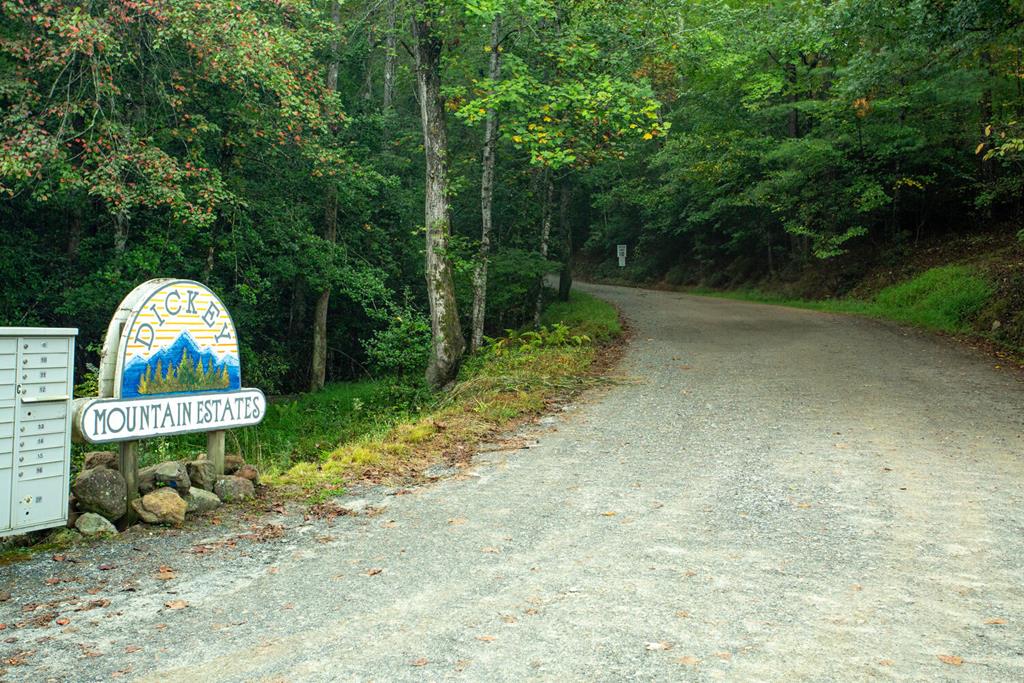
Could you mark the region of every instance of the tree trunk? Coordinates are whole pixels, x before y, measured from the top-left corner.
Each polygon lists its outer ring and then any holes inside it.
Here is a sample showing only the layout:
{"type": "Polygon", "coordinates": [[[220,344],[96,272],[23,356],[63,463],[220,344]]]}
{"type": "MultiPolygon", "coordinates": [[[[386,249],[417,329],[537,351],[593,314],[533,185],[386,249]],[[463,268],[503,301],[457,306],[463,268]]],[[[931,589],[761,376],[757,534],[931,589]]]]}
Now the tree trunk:
{"type": "MultiPolygon", "coordinates": [[[[471,350],[475,352],[482,345],[486,308],[487,280],[492,230],[494,169],[498,127],[497,113],[491,108],[487,110],[482,161],[481,196],[481,211],[482,227],[477,266],[474,272],[473,284],[474,292],[471,343],[471,350]]],[[[500,78],[500,57],[499,48],[501,24],[501,14],[496,14],[491,27],[489,70],[488,75],[492,83],[500,78]]]]}
{"type": "MultiPolygon", "coordinates": [[[[327,353],[327,321],[330,299],[330,286],[324,286],[317,300],[314,314],[312,355],[309,387],[312,392],[318,391],[324,387],[326,379],[327,353]]],[[[337,92],[340,47],[338,38],[341,22],[339,0],[330,0],[330,12],[334,34],[330,43],[331,61],[328,66],[327,80],[326,84],[329,91],[337,92]]],[[[332,244],[337,241],[337,188],[334,181],[329,181],[325,195],[323,236],[325,240],[332,244]]]]}
{"type": "Polygon", "coordinates": [[[562,232],[564,257],[559,279],[559,300],[568,301],[572,284],[573,250],[572,230],[568,215],[571,194],[568,174],[561,180],[560,191],[560,228],[562,232]]]}
{"type": "Polygon", "coordinates": [[[387,5],[385,45],[386,50],[383,73],[383,86],[382,107],[386,112],[393,107],[394,90],[397,56],[397,43],[396,20],[397,9],[395,0],[388,0],[387,5]]]}
{"type": "MultiPolygon", "coordinates": [[[[548,254],[554,188],[550,169],[544,169],[544,201],[542,211],[540,250],[541,255],[546,258],[548,254]]],[[[544,279],[542,275],[534,312],[534,326],[539,328],[543,306],[544,290],[544,279]]]]}
{"type": "Polygon", "coordinates": [[[425,272],[432,330],[432,343],[426,378],[431,387],[442,387],[454,380],[465,348],[457,310],[451,264],[446,253],[450,224],[446,125],[440,75],[442,43],[432,32],[426,0],[417,2],[418,14],[413,21],[414,48],[426,163],[425,214],[426,254],[425,272]]]}

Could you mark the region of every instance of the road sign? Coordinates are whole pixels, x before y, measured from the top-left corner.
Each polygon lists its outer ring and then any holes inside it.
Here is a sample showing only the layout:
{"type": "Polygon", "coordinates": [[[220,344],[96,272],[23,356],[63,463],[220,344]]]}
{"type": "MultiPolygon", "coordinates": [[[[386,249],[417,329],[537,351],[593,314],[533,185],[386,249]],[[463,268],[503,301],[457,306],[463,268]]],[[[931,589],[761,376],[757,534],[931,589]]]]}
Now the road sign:
{"type": "Polygon", "coordinates": [[[618,244],[617,247],[617,255],[618,259],[619,267],[624,267],[627,254],[627,244],[618,244]]]}

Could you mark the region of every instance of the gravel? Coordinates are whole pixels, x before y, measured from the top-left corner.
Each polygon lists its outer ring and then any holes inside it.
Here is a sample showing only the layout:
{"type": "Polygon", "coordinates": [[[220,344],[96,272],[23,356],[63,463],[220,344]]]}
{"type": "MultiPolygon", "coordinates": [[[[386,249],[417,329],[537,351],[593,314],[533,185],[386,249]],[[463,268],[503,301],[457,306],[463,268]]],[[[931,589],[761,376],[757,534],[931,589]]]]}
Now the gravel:
{"type": "Polygon", "coordinates": [[[539,443],[522,450],[484,449],[471,471],[427,486],[389,492],[387,508],[376,514],[305,520],[298,508],[265,511],[248,518],[220,510],[220,524],[191,522],[182,532],[129,531],[116,540],[75,548],[58,562],[45,555],[0,569],[0,589],[13,595],[0,605],[0,644],[7,680],[129,680],[254,681],[481,680],[1024,680],[1024,463],[1022,455],[1022,383],[986,358],[936,338],[864,320],[775,307],[603,286],[584,287],[618,304],[633,322],[635,337],[619,370],[622,381],[589,397],[522,437],[539,443]]]}

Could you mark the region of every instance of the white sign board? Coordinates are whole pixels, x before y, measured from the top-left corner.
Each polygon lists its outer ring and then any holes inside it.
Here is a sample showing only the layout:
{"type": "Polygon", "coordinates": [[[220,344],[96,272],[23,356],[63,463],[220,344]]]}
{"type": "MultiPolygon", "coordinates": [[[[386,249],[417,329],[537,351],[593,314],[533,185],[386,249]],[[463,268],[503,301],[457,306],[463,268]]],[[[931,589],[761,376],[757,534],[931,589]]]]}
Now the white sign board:
{"type": "Polygon", "coordinates": [[[619,244],[617,247],[617,254],[619,267],[625,267],[625,264],[627,252],[627,245],[623,244],[619,244]]]}
{"type": "Polygon", "coordinates": [[[150,398],[116,399],[101,399],[88,401],[76,414],[76,425],[78,432],[85,440],[95,443],[126,441],[196,432],[219,430],[254,425],[261,421],[266,410],[266,399],[259,389],[242,389],[237,391],[217,393],[196,393],[150,398]]]}

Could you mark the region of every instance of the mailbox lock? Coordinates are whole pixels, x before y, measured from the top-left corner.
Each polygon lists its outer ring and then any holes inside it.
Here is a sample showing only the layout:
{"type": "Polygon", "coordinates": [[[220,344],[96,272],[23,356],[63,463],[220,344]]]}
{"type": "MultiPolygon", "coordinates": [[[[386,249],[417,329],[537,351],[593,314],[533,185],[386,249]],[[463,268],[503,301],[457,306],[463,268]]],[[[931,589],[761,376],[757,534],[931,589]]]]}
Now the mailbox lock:
{"type": "Polygon", "coordinates": [[[19,462],[24,462],[24,456],[20,456],[19,458],[19,462]]]}

